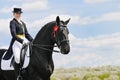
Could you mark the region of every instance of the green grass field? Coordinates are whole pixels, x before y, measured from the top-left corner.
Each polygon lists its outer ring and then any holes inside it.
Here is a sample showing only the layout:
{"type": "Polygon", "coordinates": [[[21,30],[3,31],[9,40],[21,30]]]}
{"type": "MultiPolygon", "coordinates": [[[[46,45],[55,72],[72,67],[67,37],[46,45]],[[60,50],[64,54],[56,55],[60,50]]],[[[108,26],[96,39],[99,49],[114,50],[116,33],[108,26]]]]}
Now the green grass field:
{"type": "Polygon", "coordinates": [[[84,67],[80,68],[68,68],[70,69],[60,68],[55,70],[53,76],[52,74],[51,80],[120,80],[120,66],[104,66],[102,67],[88,68],[84,67]]]}

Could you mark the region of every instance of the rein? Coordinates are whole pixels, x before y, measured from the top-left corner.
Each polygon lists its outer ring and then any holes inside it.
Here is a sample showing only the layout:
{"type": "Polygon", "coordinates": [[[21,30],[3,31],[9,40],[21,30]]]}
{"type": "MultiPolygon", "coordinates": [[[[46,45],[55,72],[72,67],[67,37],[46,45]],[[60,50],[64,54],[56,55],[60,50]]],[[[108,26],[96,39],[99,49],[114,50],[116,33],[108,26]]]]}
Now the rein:
{"type": "Polygon", "coordinates": [[[60,51],[54,50],[52,50],[44,47],[58,47],[55,45],[47,45],[35,44],[31,43],[32,46],[42,49],[48,51],[53,52],[60,53],[60,51]]]}

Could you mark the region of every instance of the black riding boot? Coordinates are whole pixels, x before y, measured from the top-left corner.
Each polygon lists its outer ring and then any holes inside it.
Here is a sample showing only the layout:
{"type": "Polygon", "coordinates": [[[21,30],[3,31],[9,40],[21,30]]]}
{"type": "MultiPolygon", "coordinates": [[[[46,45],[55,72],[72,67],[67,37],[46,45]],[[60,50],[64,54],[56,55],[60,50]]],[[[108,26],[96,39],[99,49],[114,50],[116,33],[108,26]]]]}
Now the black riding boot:
{"type": "Polygon", "coordinates": [[[16,80],[22,80],[21,73],[21,68],[20,64],[19,64],[15,62],[14,66],[15,72],[15,76],[16,80]]]}

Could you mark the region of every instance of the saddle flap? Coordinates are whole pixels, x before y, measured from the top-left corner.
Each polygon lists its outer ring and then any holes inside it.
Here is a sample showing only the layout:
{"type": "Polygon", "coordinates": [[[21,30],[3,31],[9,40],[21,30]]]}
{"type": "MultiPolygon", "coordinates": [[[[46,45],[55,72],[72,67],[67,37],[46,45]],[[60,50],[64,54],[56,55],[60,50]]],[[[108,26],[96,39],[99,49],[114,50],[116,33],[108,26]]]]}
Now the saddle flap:
{"type": "MultiPolygon", "coordinates": [[[[8,54],[7,50],[3,55],[1,61],[1,69],[4,70],[14,70],[14,68],[15,67],[11,66],[11,62],[14,56],[13,57],[13,53],[11,57],[9,55],[9,58],[5,59],[7,58],[5,58],[7,54],[8,56],[8,54]]],[[[24,50],[20,52],[26,52],[25,57],[24,58],[23,67],[21,68],[27,68],[29,64],[30,60],[30,54],[29,47],[27,47],[28,49],[26,50],[28,51],[24,50]]]]}

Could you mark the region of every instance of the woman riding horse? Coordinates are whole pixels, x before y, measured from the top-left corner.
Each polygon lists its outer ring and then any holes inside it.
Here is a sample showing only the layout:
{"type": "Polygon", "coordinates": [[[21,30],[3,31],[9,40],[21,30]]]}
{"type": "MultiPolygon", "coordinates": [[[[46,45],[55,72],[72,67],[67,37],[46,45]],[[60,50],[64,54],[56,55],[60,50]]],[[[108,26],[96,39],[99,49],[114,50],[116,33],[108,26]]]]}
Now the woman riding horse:
{"type": "Polygon", "coordinates": [[[20,65],[20,55],[23,43],[25,45],[26,45],[30,43],[33,39],[28,32],[25,24],[21,19],[20,21],[21,13],[23,13],[21,9],[22,8],[14,8],[13,15],[14,16],[13,20],[10,21],[10,30],[12,37],[10,48],[12,50],[13,50],[14,59],[15,61],[14,65],[16,77],[16,79],[19,73],[20,69],[21,66],[20,65]]]}
{"type": "MultiPolygon", "coordinates": [[[[31,52],[30,56],[27,56],[30,58],[30,62],[28,67],[24,69],[22,69],[21,74],[22,79],[21,77],[20,79],[27,80],[50,80],[50,78],[54,70],[54,63],[52,55],[53,55],[53,52],[55,52],[54,47],[55,47],[54,44],[57,44],[57,46],[62,54],[69,54],[70,50],[70,46],[68,34],[69,34],[69,31],[67,25],[69,23],[70,19],[66,21],[64,21],[60,20],[59,16],[57,16],[55,21],[49,22],[43,26],[37,34],[33,41],[32,40],[30,51],[31,49],[30,53],[31,52]]],[[[13,70],[2,70],[0,67],[0,80],[16,80],[15,78],[15,74],[13,70]]],[[[6,50],[4,49],[0,49],[0,59],[2,59],[2,57],[6,50]]],[[[0,63],[1,65],[1,60],[0,63]]]]}

